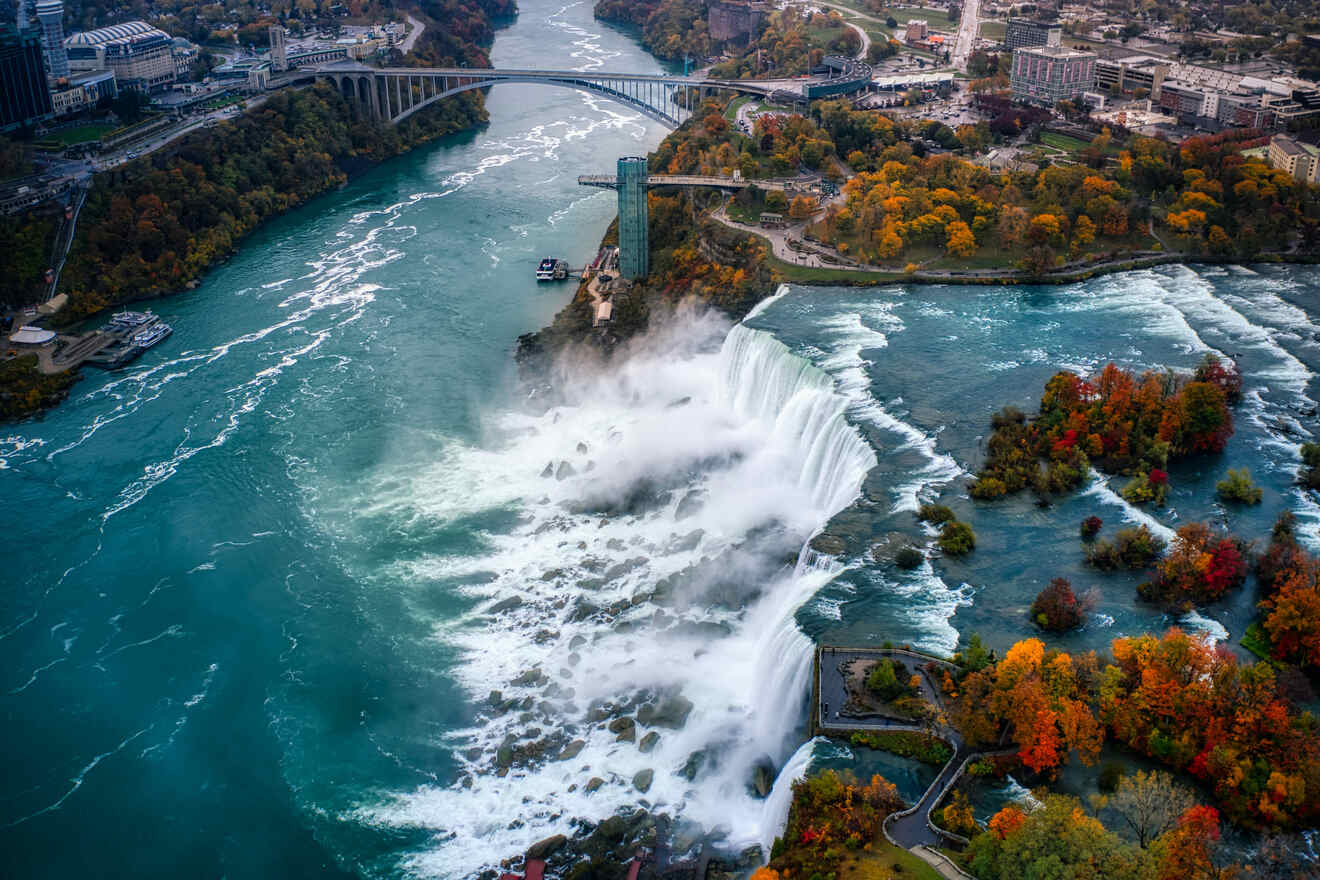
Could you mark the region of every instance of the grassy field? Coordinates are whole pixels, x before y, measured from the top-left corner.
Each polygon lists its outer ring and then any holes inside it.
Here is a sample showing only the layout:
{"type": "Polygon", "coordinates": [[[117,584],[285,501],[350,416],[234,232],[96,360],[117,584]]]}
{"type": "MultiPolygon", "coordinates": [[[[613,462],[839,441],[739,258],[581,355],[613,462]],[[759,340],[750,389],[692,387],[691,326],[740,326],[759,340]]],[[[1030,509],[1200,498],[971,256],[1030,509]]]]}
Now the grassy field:
{"type": "Polygon", "coordinates": [[[888,283],[902,280],[903,275],[897,274],[874,272],[865,272],[843,269],[804,267],[785,262],[769,253],[767,258],[771,267],[787,282],[826,283],[832,282],[855,283],[862,281],[869,283],[888,283]]]}
{"type": "Polygon", "coordinates": [[[915,855],[891,844],[881,836],[871,844],[870,851],[860,851],[844,860],[838,872],[838,880],[916,880],[942,880],[941,875],[933,868],[915,855]]]}
{"type": "Polygon", "coordinates": [[[53,132],[46,136],[47,140],[56,141],[65,146],[69,146],[98,140],[106,133],[115,130],[116,126],[102,123],[94,123],[53,132]]]}
{"type": "Polygon", "coordinates": [[[1041,142],[1047,146],[1066,152],[1076,152],[1084,149],[1089,146],[1089,142],[1073,137],[1053,132],[1043,132],[1041,136],[1041,142]]]}
{"type": "Polygon", "coordinates": [[[831,43],[842,37],[851,30],[844,24],[837,27],[806,27],[805,32],[809,48],[818,48],[827,49],[831,43]]]}
{"type": "Polygon", "coordinates": [[[1003,42],[1006,32],[1006,23],[1001,21],[983,21],[980,25],[980,35],[985,38],[1003,42]]]}
{"type": "Polygon", "coordinates": [[[893,17],[901,27],[905,26],[910,19],[926,19],[931,29],[947,31],[957,30],[957,24],[950,20],[946,10],[908,7],[890,7],[876,17],[884,18],[893,17]]]}
{"type": "Polygon", "coordinates": [[[749,96],[744,96],[736,98],[730,102],[724,113],[724,118],[730,121],[735,121],[738,112],[742,106],[755,99],[749,96]]]}

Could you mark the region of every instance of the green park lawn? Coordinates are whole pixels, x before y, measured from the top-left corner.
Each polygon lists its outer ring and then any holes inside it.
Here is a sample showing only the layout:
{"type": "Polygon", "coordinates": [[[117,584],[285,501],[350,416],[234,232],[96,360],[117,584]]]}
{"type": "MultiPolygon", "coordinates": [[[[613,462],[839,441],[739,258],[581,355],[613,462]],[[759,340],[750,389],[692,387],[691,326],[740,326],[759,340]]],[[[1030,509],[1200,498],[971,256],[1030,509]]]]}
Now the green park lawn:
{"type": "Polygon", "coordinates": [[[47,135],[45,139],[58,142],[63,146],[68,146],[96,141],[109,132],[115,130],[116,126],[102,123],[92,123],[51,133],[47,135]]]}
{"type": "Polygon", "coordinates": [[[1089,142],[1073,137],[1053,132],[1043,132],[1040,139],[1043,144],[1065,152],[1078,152],[1090,146],[1089,142]]]}
{"type": "Polygon", "coordinates": [[[890,843],[881,836],[877,836],[870,849],[845,858],[838,872],[838,880],[942,880],[941,875],[933,868],[917,856],[890,843]]]}

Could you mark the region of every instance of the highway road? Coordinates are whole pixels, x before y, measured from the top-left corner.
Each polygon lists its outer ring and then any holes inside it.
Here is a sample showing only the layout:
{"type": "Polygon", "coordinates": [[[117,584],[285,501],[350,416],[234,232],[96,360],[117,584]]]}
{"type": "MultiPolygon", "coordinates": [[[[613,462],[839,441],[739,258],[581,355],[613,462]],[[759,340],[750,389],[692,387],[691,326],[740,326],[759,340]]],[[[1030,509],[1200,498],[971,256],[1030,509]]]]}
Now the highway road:
{"type": "Polygon", "coordinates": [[[957,69],[965,72],[967,68],[967,63],[975,43],[979,28],[979,10],[980,0],[966,0],[962,11],[959,29],[951,59],[953,66],[957,69]]]}
{"type": "Polygon", "coordinates": [[[425,24],[417,20],[410,14],[406,14],[406,18],[411,28],[405,40],[398,44],[397,48],[404,54],[410,53],[416,41],[421,35],[425,29],[425,24]]]}

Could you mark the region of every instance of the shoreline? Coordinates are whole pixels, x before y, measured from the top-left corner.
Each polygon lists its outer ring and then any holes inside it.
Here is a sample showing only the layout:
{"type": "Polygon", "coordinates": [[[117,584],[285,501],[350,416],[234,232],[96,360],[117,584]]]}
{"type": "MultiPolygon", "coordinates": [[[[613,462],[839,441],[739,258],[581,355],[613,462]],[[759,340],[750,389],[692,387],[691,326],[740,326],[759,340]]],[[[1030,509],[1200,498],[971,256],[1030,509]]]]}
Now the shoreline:
{"type": "MultiPolygon", "coordinates": [[[[1248,261],[1238,259],[1176,254],[1167,255],[1135,258],[1117,265],[1104,265],[1050,274],[1045,276],[1009,275],[973,275],[961,276],[950,273],[941,275],[886,273],[885,277],[872,280],[865,277],[866,273],[846,269],[828,270],[815,270],[862,277],[831,279],[818,279],[783,277],[783,283],[812,287],[876,287],[894,284],[919,284],[931,286],[1054,286],[1076,283],[1100,277],[1166,265],[1239,265],[1249,267],[1255,265],[1320,265],[1320,257],[1287,258],[1271,259],[1268,253],[1248,261]]],[[[882,274],[880,269],[873,274],[882,274]]]]}

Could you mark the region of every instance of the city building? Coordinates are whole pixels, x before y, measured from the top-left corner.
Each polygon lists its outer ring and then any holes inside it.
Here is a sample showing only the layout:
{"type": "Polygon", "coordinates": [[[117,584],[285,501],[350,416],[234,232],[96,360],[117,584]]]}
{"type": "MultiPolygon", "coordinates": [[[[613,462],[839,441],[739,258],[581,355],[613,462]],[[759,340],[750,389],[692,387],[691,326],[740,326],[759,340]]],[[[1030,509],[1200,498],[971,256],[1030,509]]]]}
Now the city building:
{"type": "Polygon", "coordinates": [[[199,49],[184,37],[174,37],[172,41],[171,53],[174,64],[177,79],[184,80],[189,78],[192,66],[199,56],[199,49]]]}
{"type": "Polygon", "coordinates": [[[649,272],[648,209],[648,171],[646,157],[623,157],[617,161],[619,262],[620,277],[629,279],[644,278],[649,272]]]}
{"type": "Polygon", "coordinates": [[[1285,171],[1295,179],[1308,181],[1314,183],[1320,181],[1320,150],[1312,145],[1303,143],[1287,135],[1276,135],[1271,138],[1268,149],[1268,155],[1271,166],[1276,169],[1285,171]]]}
{"type": "Polygon", "coordinates": [[[1055,46],[1040,46],[1018,49],[1013,52],[1010,80],[1013,100],[1020,102],[1052,107],[1061,101],[1078,99],[1083,93],[1094,90],[1096,54],[1055,46]]]}
{"type": "Polygon", "coordinates": [[[271,67],[274,72],[285,72],[288,68],[288,59],[284,28],[276,24],[269,27],[269,35],[271,67]]]}
{"type": "Polygon", "coordinates": [[[120,87],[146,92],[168,87],[177,79],[172,39],[162,31],[142,21],[134,21],[85,32],[75,33],[65,40],[70,68],[76,71],[109,69],[114,72],[120,87]]]}
{"type": "Polygon", "coordinates": [[[349,56],[348,51],[343,47],[338,46],[331,48],[319,48],[286,55],[286,71],[304,66],[312,66],[330,63],[336,61],[346,60],[349,56]]]}
{"type": "Polygon", "coordinates": [[[56,115],[67,115],[93,106],[104,97],[114,98],[118,93],[114,72],[106,70],[74,74],[69,78],[67,86],[51,92],[52,105],[56,115]]]}
{"type": "Polygon", "coordinates": [[[66,51],[64,47],[64,33],[63,26],[64,8],[62,0],[39,0],[35,6],[35,14],[42,35],[43,55],[48,79],[55,80],[69,76],[70,71],[66,51]]]}
{"type": "Polygon", "coordinates": [[[1007,20],[1004,44],[1010,50],[1042,46],[1060,46],[1062,27],[1058,22],[1049,23],[1019,18],[1011,18],[1007,20]]]}
{"type": "Polygon", "coordinates": [[[905,41],[909,44],[927,39],[929,32],[928,21],[919,19],[910,19],[907,23],[905,33],[905,41]]]}
{"type": "Polygon", "coordinates": [[[40,123],[54,115],[43,56],[41,33],[35,29],[22,30],[6,25],[0,27],[0,131],[8,131],[40,123]]]}
{"type": "Polygon", "coordinates": [[[708,8],[708,31],[711,38],[718,41],[733,41],[744,42],[756,37],[760,34],[767,6],[760,3],[732,2],[728,0],[712,0],[708,8]]]}
{"type": "Polygon", "coordinates": [[[1108,58],[1097,58],[1096,67],[1096,87],[1116,93],[1131,94],[1143,88],[1147,94],[1157,94],[1164,79],[1168,74],[1171,66],[1168,60],[1146,55],[1138,55],[1120,59],[1108,58]]]}

